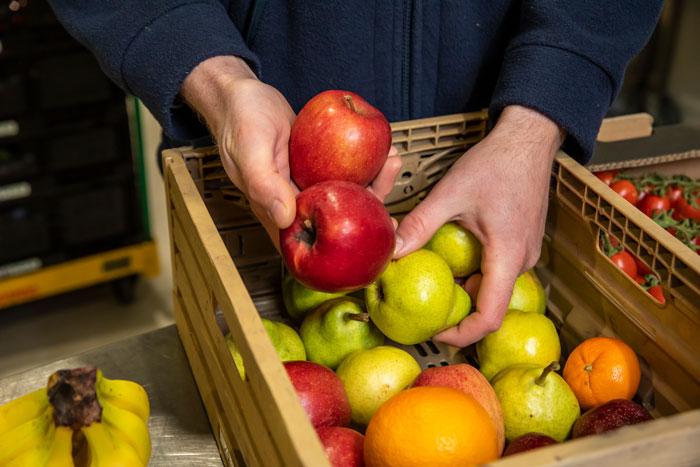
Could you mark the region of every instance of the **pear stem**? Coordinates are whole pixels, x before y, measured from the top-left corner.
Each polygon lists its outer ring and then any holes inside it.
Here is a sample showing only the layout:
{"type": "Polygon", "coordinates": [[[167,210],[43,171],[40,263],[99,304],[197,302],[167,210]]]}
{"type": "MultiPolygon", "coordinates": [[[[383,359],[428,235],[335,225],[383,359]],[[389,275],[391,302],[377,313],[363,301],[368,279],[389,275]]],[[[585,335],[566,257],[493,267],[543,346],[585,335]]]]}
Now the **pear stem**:
{"type": "Polygon", "coordinates": [[[346,318],[349,319],[357,321],[365,322],[369,322],[370,318],[369,313],[364,312],[366,313],[346,313],[346,318]]]}
{"type": "Polygon", "coordinates": [[[353,112],[357,112],[357,111],[354,105],[352,97],[349,95],[345,95],[344,97],[348,106],[353,112]]]}
{"type": "Polygon", "coordinates": [[[552,362],[552,363],[545,367],[542,372],[540,376],[534,382],[540,386],[544,386],[546,378],[551,371],[557,371],[561,368],[558,362],[552,362]]]}

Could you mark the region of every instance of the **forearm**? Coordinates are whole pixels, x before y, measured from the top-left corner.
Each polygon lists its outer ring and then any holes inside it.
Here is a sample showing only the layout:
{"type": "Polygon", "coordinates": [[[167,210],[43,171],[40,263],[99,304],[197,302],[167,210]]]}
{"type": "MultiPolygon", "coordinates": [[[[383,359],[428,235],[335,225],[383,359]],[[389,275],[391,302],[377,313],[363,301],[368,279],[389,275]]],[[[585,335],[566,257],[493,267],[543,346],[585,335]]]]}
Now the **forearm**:
{"type": "Polygon", "coordinates": [[[212,132],[216,135],[218,130],[216,126],[219,119],[217,117],[225,112],[227,86],[234,81],[242,79],[257,79],[253,72],[243,59],[235,56],[220,56],[208,59],[196,66],[183,82],[180,93],[187,103],[207,121],[212,132]]]}
{"type": "Polygon", "coordinates": [[[517,105],[506,106],[493,130],[496,135],[510,140],[515,147],[525,150],[532,149],[541,154],[547,154],[551,159],[559,148],[564,140],[566,133],[562,128],[549,118],[536,110],[517,105]]]}

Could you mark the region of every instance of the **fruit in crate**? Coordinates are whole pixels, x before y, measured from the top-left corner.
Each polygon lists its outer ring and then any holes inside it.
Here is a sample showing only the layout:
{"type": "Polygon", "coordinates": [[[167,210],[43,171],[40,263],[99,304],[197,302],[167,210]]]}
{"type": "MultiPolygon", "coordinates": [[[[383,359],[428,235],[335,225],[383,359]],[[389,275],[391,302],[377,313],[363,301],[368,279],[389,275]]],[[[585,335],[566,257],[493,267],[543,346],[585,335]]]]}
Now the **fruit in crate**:
{"type": "Polygon", "coordinates": [[[456,222],[448,222],[439,228],[425,246],[424,248],[435,252],[445,260],[450,268],[454,277],[459,278],[463,278],[468,276],[480,268],[482,247],[478,239],[470,232],[456,222]]]}
{"type": "MultiPolygon", "coordinates": [[[[262,318],[261,320],[279,357],[282,362],[300,360],[306,360],[306,354],[304,345],[300,337],[294,329],[283,323],[269,320],[262,318]]],[[[246,380],[246,372],[242,357],[234,342],[231,333],[227,333],[225,339],[232,356],[237,369],[242,380],[246,380]]]]}
{"type": "Polygon", "coordinates": [[[475,398],[487,411],[495,427],[499,444],[498,453],[502,453],[505,441],[503,415],[498,399],[492,387],[483,375],[473,366],[466,364],[456,364],[440,367],[427,368],[420,373],[413,383],[412,387],[429,386],[442,386],[455,388],[475,398]]]}
{"type": "Polygon", "coordinates": [[[609,431],[614,430],[629,425],[637,424],[651,420],[652,418],[648,411],[640,405],[632,401],[625,399],[614,399],[589,410],[582,414],[573,427],[572,437],[577,438],[609,431]]]}
{"type": "Polygon", "coordinates": [[[150,437],[147,424],[150,413],[148,397],[144,389],[136,383],[123,380],[108,380],[95,366],[68,370],[60,370],[49,377],[47,387],[30,393],[0,407],[0,465],[11,467],[44,466],[75,466],[74,457],[87,458],[91,465],[110,465],[147,466],[151,452],[150,437]],[[79,431],[83,433],[84,441],[73,446],[73,434],[79,431]]]}
{"type": "Polygon", "coordinates": [[[622,398],[631,400],[637,392],[641,377],[641,371],[638,358],[633,350],[626,344],[619,339],[607,337],[595,337],[586,340],[579,344],[570,354],[566,362],[563,372],[563,377],[572,389],[577,398],[582,409],[586,410],[614,399],[622,398]]]}
{"type": "Polygon", "coordinates": [[[372,416],[381,405],[393,395],[409,387],[421,370],[415,359],[405,351],[395,347],[385,346],[379,346],[372,349],[355,351],[342,361],[336,372],[345,387],[352,410],[352,421],[361,424],[367,424],[372,416]]]}
{"type": "Polygon", "coordinates": [[[569,434],[574,423],[580,414],[580,407],[574,394],[561,376],[554,372],[559,369],[558,363],[553,362],[546,366],[528,363],[512,365],[499,372],[491,382],[503,410],[506,439],[510,442],[518,437],[530,432],[538,432],[551,437],[560,442],[564,441],[569,434]]]}
{"type": "Polygon", "coordinates": [[[292,361],[283,363],[296,392],[307,415],[315,428],[326,426],[348,426],[351,419],[351,409],[347,394],[343,383],[332,370],[316,363],[303,361],[292,361]]]}
{"type": "Polygon", "coordinates": [[[485,409],[471,396],[453,388],[425,386],[408,389],[395,395],[382,405],[371,420],[366,430],[364,451],[366,467],[458,466],[479,465],[498,459],[498,443],[496,431],[485,409]]]}
{"type": "Polygon", "coordinates": [[[469,297],[459,285],[455,284],[449,266],[441,257],[432,251],[421,249],[389,264],[383,274],[366,289],[365,296],[368,311],[372,320],[387,337],[401,344],[411,345],[427,340],[440,331],[457,323],[467,315],[471,308],[471,301],[469,297]]]}
{"type": "Polygon", "coordinates": [[[342,181],[324,181],[307,188],[298,195],[296,216],[292,224],[280,233],[281,252],[288,271],[300,282],[311,289],[332,293],[348,292],[366,287],[380,275],[388,265],[393,253],[395,237],[392,221],[384,205],[366,189],[354,183],[342,181]]]}
{"type": "Polygon", "coordinates": [[[561,353],[560,343],[556,328],[550,319],[540,313],[525,312],[518,310],[508,310],[505,315],[500,329],[488,335],[476,344],[476,348],[480,364],[480,370],[485,377],[490,380],[501,370],[516,363],[533,363],[543,365],[559,360],[561,353]]]}
{"type": "Polygon", "coordinates": [[[321,427],[316,430],[323,446],[327,457],[333,467],[364,467],[364,437],[361,433],[346,427],[321,427]]]}
{"type": "Polygon", "coordinates": [[[376,177],[386,161],[391,145],[391,128],[383,114],[358,95],[350,92],[338,90],[328,90],[317,95],[307,102],[297,116],[291,130],[289,142],[289,160],[291,176],[295,183],[303,190],[312,185],[327,180],[343,180],[366,186],[376,177]]]}
{"type": "Polygon", "coordinates": [[[507,456],[548,446],[554,444],[558,444],[558,442],[549,436],[543,434],[541,433],[531,432],[522,435],[516,438],[511,442],[510,442],[503,455],[504,457],[507,456]]]}
{"type": "Polygon", "coordinates": [[[546,298],[544,290],[541,283],[534,270],[530,269],[518,277],[515,282],[512,296],[508,309],[515,309],[527,312],[534,312],[544,314],[546,305],[546,298]]]}
{"type": "Polygon", "coordinates": [[[345,293],[330,293],[322,292],[310,289],[299,282],[290,274],[285,273],[282,283],[282,296],[285,308],[291,318],[300,323],[309,312],[326,301],[335,298],[343,296],[345,293]]]}
{"type": "Polygon", "coordinates": [[[308,360],[335,369],[350,354],[356,350],[373,348],[384,343],[384,336],[368,318],[363,301],[353,297],[342,297],[325,302],[307,315],[300,327],[300,335],[307,352],[308,360]]]}

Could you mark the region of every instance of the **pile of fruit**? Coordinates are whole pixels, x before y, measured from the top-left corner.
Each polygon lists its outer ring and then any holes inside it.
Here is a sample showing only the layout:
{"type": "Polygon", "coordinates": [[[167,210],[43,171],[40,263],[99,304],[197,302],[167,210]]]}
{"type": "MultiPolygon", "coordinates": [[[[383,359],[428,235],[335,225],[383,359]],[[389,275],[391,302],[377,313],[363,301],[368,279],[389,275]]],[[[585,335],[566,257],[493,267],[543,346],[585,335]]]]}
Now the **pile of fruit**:
{"type": "MultiPolygon", "coordinates": [[[[684,175],[665,176],[654,173],[641,176],[633,176],[617,170],[594,172],[594,175],[607,184],[610,188],[636,207],[692,250],[700,254],[700,180],[696,180],[684,175]]],[[[601,234],[599,247],[618,267],[636,282],[661,304],[666,303],[657,277],[646,264],[630,252],[624,249],[614,237],[601,234]]]]}
{"type": "Polygon", "coordinates": [[[601,180],[626,200],[634,205],[646,215],[651,218],[691,249],[700,255],[700,180],[694,180],[684,175],[664,176],[653,173],[638,177],[633,176],[614,170],[593,173],[601,180]]]}
{"type": "MultiPolygon", "coordinates": [[[[532,269],[517,278],[509,307],[500,329],[475,344],[478,365],[463,363],[422,369],[408,352],[385,343],[385,338],[404,345],[419,344],[462,321],[473,309],[480,283],[481,244],[474,236],[454,221],[443,226],[422,249],[393,261],[394,233],[391,219],[381,202],[365,186],[376,177],[387,157],[391,137],[389,126],[378,111],[354,94],[330,90],[312,99],[300,113],[292,129],[289,158],[292,177],[302,190],[297,199],[297,219],[280,234],[282,253],[288,272],[283,281],[283,301],[294,326],[262,320],[305,410],[334,466],[415,466],[480,465],[511,454],[652,419],[646,409],[632,401],[640,381],[640,365],[634,352],[619,339],[602,337],[585,340],[567,357],[560,376],[561,345],[555,325],[545,314],[546,299],[542,285],[532,269]]],[[[228,342],[241,377],[245,378],[243,363],[229,334],[228,342]]]]}
{"type": "Polygon", "coordinates": [[[150,435],[147,427],[150,411],[148,396],[143,388],[136,383],[124,380],[108,380],[95,366],[68,370],[60,370],[49,377],[47,387],[36,390],[0,407],[0,465],[8,467],[26,467],[123,466],[144,467],[148,464],[151,453],[150,435]]]}

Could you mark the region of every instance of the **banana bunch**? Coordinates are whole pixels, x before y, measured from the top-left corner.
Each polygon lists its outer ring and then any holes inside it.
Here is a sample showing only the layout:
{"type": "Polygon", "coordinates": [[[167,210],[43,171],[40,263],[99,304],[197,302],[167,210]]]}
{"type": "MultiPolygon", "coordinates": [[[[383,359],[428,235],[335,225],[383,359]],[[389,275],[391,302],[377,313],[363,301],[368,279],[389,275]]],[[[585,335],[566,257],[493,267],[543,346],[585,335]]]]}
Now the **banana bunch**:
{"type": "Polygon", "coordinates": [[[0,407],[0,467],[145,467],[149,462],[151,451],[150,437],[147,424],[151,412],[147,392],[137,383],[124,380],[108,380],[95,366],[71,370],[62,370],[51,375],[47,387],[31,392],[0,407]]]}

